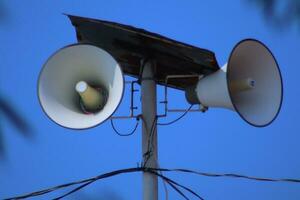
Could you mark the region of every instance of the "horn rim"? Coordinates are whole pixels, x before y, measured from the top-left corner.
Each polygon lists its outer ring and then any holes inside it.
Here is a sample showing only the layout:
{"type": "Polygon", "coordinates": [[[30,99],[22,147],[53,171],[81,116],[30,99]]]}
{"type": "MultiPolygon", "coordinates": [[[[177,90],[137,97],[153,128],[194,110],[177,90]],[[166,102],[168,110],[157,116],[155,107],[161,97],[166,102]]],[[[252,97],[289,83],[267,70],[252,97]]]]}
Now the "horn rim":
{"type": "MultiPolygon", "coordinates": [[[[42,74],[45,67],[50,59],[54,57],[56,54],[62,50],[70,47],[83,45],[92,46],[102,50],[109,54],[111,57],[115,59],[109,52],[99,47],[88,42],[83,42],[85,43],[75,43],[67,45],[61,48],[60,48],[53,53],[47,59],[44,63],[39,73],[39,75],[37,81],[37,95],[39,104],[42,109],[43,113],[52,121],[59,126],[67,129],[80,131],[81,130],[91,129],[96,127],[110,119],[119,107],[121,103],[124,96],[124,92],[125,82],[124,73],[120,65],[119,66],[122,76],[122,83],[123,85],[121,97],[119,102],[118,103],[118,104],[112,113],[106,119],[101,122],[89,127],[81,128],[75,128],[67,126],[65,126],[59,123],[49,116],[47,112],[46,112],[40,98],[39,92],[40,86],[41,73],[42,74]]],[[[117,61],[116,62],[119,64],[117,61]]]]}
{"type": "Polygon", "coordinates": [[[231,51],[228,62],[228,66],[231,62],[232,56],[236,48],[241,44],[247,41],[250,41],[255,42],[263,46],[270,54],[275,62],[279,75],[280,79],[280,83],[281,87],[280,88],[281,92],[281,96],[279,106],[276,113],[272,119],[267,123],[261,125],[252,123],[244,117],[237,107],[233,102],[232,93],[229,87],[229,79],[230,67],[227,67],[227,71],[226,76],[227,87],[229,94],[230,99],[234,108],[241,118],[249,124],[253,126],[261,128],[269,125],[274,122],[274,121],[278,116],[282,106],[283,102],[284,90],[283,86],[283,82],[282,75],[280,70],[279,65],[275,57],[270,49],[262,42],[256,39],[251,38],[247,38],[238,42],[231,51]]]}

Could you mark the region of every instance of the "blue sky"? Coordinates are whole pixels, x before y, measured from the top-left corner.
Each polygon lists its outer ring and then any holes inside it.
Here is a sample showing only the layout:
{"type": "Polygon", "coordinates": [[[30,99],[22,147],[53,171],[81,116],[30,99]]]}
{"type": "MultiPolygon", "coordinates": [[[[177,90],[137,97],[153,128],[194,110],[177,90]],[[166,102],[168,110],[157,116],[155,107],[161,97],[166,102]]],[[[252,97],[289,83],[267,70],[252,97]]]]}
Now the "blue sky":
{"type": "MultiPolygon", "coordinates": [[[[0,49],[0,93],[15,106],[33,127],[34,138],[30,140],[22,137],[8,119],[1,115],[1,122],[6,148],[6,156],[0,160],[0,198],[21,194],[67,182],[85,178],[117,169],[136,166],[141,160],[141,128],[133,136],[124,138],[115,135],[109,123],[105,123],[93,129],[77,131],[62,128],[49,120],[40,107],[37,96],[37,81],[39,72],[43,64],[51,54],[61,47],[76,42],[74,30],[70,22],[64,13],[118,22],[146,29],[189,44],[214,51],[220,66],[225,63],[233,46],[240,40],[246,38],[255,38],[264,42],[273,52],[280,66],[284,84],[284,99],[281,113],[273,124],[265,128],[255,128],[242,121],[236,113],[220,109],[211,109],[205,113],[191,113],[179,122],[171,126],[159,127],[158,131],[159,149],[159,163],[161,167],[172,168],[178,167],[211,172],[226,172],[278,178],[283,177],[300,178],[300,139],[299,102],[300,98],[299,79],[300,32],[295,25],[276,28],[266,20],[258,7],[246,0],[236,1],[181,1],[177,0],[157,1],[116,0],[104,1],[55,0],[47,1],[30,0],[26,1],[10,0],[2,0],[6,16],[0,25],[1,44],[0,49]]],[[[210,178],[181,174],[167,174],[176,180],[192,188],[207,200],[228,199],[233,200],[300,199],[300,185],[287,183],[265,183],[225,178],[210,178]]],[[[129,174],[101,181],[70,197],[69,199],[88,199],[94,197],[105,199],[105,195],[112,193],[118,199],[141,199],[142,191],[142,184],[141,174],[129,174]]],[[[183,93],[172,90],[170,96],[170,107],[187,107],[183,93]]],[[[134,126],[135,121],[116,121],[117,126],[122,130],[127,130],[134,126]]],[[[116,114],[126,114],[129,94],[125,93],[124,102],[116,114]]],[[[181,198],[169,187],[170,200],[181,198]]],[[[160,183],[160,198],[164,198],[164,190],[160,183]]],[[[176,118],[177,114],[170,114],[166,121],[176,118]]],[[[158,87],[159,98],[162,98],[162,88],[158,87]]],[[[49,199],[54,196],[50,195],[36,199],[49,199]]]]}

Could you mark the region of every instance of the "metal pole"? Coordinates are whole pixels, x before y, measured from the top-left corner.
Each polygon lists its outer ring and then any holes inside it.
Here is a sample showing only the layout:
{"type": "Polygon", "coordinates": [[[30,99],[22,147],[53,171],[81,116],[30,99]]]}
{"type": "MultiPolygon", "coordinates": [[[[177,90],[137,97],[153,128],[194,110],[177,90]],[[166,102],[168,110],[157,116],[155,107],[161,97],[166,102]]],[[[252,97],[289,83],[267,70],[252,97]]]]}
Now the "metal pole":
{"type": "MultiPolygon", "coordinates": [[[[157,112],[156,91],[156,83],[154,79],[154,69],[155,65],[154,61],[151,60],[144,63],[141,80],[141,89],[142,111],[143,122],[142,131],[142,144],[143,162],[145,167],[157,168],[157,141],[156,120],[155,122],[157,112]]],[[[158,183],[157,176],[146,172],[143,172],[143,200],[158,200],[158,183]]]]}

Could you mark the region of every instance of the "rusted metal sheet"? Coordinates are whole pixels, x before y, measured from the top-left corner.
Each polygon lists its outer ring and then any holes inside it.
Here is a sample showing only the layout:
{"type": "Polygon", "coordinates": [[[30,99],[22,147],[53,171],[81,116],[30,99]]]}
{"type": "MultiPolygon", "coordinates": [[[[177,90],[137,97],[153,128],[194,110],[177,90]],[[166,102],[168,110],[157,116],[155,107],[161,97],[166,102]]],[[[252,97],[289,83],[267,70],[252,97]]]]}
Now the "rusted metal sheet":
{"type": "MultiPolygon", "coordinates": [[[[158,34],[152,33],[145,30],[117,23],[69,15],[68,16],[76,30],[78,42],[90,43],[108,51],[120,64],[124,73],[130,76],[138,77],[140,73],[141,59],[155,59],[157,66],[155,77],[158,83],[164,85],[166,76],[169,75],[197,74],[205,76],[219,69],[214,53],[208,50],[202,49],[167,38],[158,34]]],[[[178,89],[183,89],[197,82],[197,78],[188,78],[188,79],[170,80],[167,86],[178,89]]]]}

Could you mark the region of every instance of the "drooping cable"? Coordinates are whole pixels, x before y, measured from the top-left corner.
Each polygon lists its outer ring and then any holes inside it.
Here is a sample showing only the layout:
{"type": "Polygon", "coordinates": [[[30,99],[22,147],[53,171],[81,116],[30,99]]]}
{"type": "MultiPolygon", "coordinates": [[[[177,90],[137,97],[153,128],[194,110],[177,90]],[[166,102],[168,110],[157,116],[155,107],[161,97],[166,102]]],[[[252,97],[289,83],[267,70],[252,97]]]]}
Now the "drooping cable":
{"type": "Polygon", "coordinates": [[[142,171],[145,169],[141,168],[127,168],[129,169],[124,169],[118,170],[100,175],[92,178],[82,180],[60,185],[50,188],[43,190],[42,190],[28,194],[10,198],[3,199],[6,200],[13,200],[24,199],[37,196],[43,195],[60,189],[69,187],[74,185],[83,184],[90,182],[94,182],[94,181],[106,178],[124,173],[130,173],[135,172],[142,171]]]}
{"type": "Polygon", "coordinates": [[[179,117],[174,120],[170,121],[171,122],[161,123],[157,123],[157,125],[162,125],[160,126],[166,125],[170,125],[180,120],[181,119],[192,109],[193,105],[189,105],[191,106],[179,117]]]}
{"type": "Polygon", "coordinates": [[[115,133],[120,136],[124,137],[133,135],[137,129],[137,128],[139,124],[139,117],[137,117],[136,120],[137,120],[135,125],[133,129],[133,130],[128,133],[122,133],[117,130],[113,122],[113,119],[112,118],[110,119],[111,125],[115,133]]]}
{"type": "MultiPolygon", "coordinates": [[[[171,187],[174,188],[174,184],[178,186],[185,189],[196,196],[200,199],[204,199],[198,195],[190,189],[185,187],[170,179],[165,176],[158,173],[160,171],[173,172],[177,172],[190,173],[203,176],[214,177],[224,177],[237,178],[241,178],[258,181],[279,182],[300,183],[300,179],[284,178],[275,179],[271,178],[256,177],[236,174],[229,173],[225,173],[221,174],[213,173],[202,172],[184,169],[175,169],[153,168],[149,168],[140,167],[136,168],[130,168],[118,170],[100,175],[95,177],[79,181],[77,181],[57,186],[47,189],[20,196],[9,198],[3,200],[13,200],[24,199],[37,196],[43,195],[60,189],[65,188],[72,186],[82,184],[67,194],[68,195],[77,191],[98,180],[125,173],[142,172],[148,172],[164,178],[171,187]],[[173,185],[169,183],[173,183],[173,185]]],[[[58,197],[59,200],[63,197],[58,197]]],[[[186,196],[185,199],[189,199],[186,196]]]]}
{"type": "MultiPolygon", "coordinates": [[[[203,198],[199,196],[199,195],[190,189],[177,183],[174,181],[169,179],[162,174],[162,171],[158,172],[151,171],[153,172],[151,173],[155,173],[155,175],[163,179],[163,183],[166,191],[166,199],[168,199],[168,193],[167,188],[165,184],[167,183],[184,198],[187,200],[190,200],[179,190],[181,189],[176,188],[175,184],[176,185],[186,190],[191,193],[197,197],[201,200],[205,200],[203,198]],[[166,178],[162,178],[163,177],[165,177],[166,178]]],[[[148,149],[146,153],[144,154],[147,156],[144,162],[143,168],[144,167],[147,169],[146,165],[148,161],[152,155],[153,147],[153,140],[154,134],[156,130],[156,126],[158,117],[156,116],[153,120],[151,127],[150,132],[148,143],[148,149]]],[[[186,113],[190,110],[192,106],[186,112],[186,113]]],[[[182,115],[181,119],[183,117],[182,115]]],[[[159,165],[158,162],[157,164],[159,165]]]]}
{"type": "Polygon", "coordinates": [[[154,174],[159,177],[163,179],[163,181],[167,182],[177,193],[181,195],[184,199],[189,200],[189,198],[178,188],[177,187],[175,183],[171,182],[170,179],[169,179],[162,175],[157,173],[157,172],[152,171],[152,173],[150,170],[149,172],[154,174]]]}
{"type": "Polygon", "coordinates": [[[163,175],[159,174],[154,170],[148,170],[148,168],[127,168],[129,169],[124,169],[111,172],[107,173],[88,179],[83,180],[61,185],[51,188],[35,192],[29,194],[11,198],[4,199],[6,200],[10,200],[25,199],[42,195],[58,190],[64,188],[80,184],[79,186],[67,193],[56,198],[53,199],[55,200],[59,200],[89,185],[98,180],[125,173],[130,173],[135,172],[146,171],[155,175],[156,175],[161,178],[165,181],[181,195],[186,199],[189,200],[177,187],[177,186],[182,188],[192,193],[193,194],[187,187],[181,185],[169,178],[163,175]]]}
{"type": "Polygon", "coordinates": [[[202,172],[185,169],[174,169],[150,168],[152,170],[162,171],[169,172],[177,172],[190,173],[203,176],[212,177],[224,177],[235,178],[239,178],[251,180],[267,182],[285,182],[296,183],[300,183],[300,179],[285,178],[281,178],[275,179],[277,178],[271,178],[257,177],[244,175],[229,173],[212,173],[202,172]]]}
{"type": "Polygon", "coordinates": [[[175,181],[168,178],[167,177],[156,172],[154,172],[154,174],[160,177],[165,177],[165,180],[168,182],[175,184],[175,185],[180,187],[189,192],[201,200],[204,200],[204,198],[203,198],[195,192],[189,188],[186,187],[176,182],[175,181]]]}
{"type": "Polygon", "coordinates": [[[69,192],[63,195],[53,199],[54,200],[59,200],[76,192],[91,184],[97,180],[93,180],[82,184],[69,192]]]}
{"type": "MultiPolygon", "coordinates": [[[[167,185],[165,180],[164,180],[162,181],[165,192],[165,200],[168,200],[169,199],[168,195],[169,197],[167,185]]],[[[160,167],[160,165],[158,161],[157,160],[157,165],[159,169],[160,167]]],[[[162,175],[163,175],[163,172],[161,171],[157,172],[162,175]]]]}
{"type": "MultiPolygon", "coordinates": [[[[163,175],[159,175],[158,172],[150,170],[150,171],[145,168],[141,168],[142,170],[140,171],[146,171],[155,175],[159,177],[164,181],[167,183],[177,192],[183,197],[187,200],[189,200],[183,192],[179,189],[177,187],[183,188],[185,190],[189,192],[197,197],[199,196],[199,195],[190,189],[182,185],[167,177],[163,175]]],[[[77,187],[69,192],[59,197],[52,199],[55,200],[59,200],[79,190],[96,181],[100,179],[94,179],[77,187]]],[[[203,200],[201,197],[200,200],[203,200]]]]}

